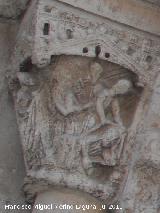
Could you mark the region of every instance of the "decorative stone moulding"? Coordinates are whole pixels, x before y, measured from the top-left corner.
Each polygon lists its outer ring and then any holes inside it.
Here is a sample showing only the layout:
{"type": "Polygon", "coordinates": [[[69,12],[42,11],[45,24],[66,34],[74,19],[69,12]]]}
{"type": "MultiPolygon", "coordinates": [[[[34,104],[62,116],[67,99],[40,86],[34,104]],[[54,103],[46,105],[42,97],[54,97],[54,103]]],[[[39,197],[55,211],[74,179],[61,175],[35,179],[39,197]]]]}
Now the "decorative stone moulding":
{"type": "Polygon", "coordinates": [[[102,16],[95,12],[82,10],[67,3],[55,0],[38,1],[34,0],[31,4],[23,19],[17,38],[17,42],[13,56],[13,66],[18,69],[19,64],[23,63],[28,57],[32,57],[32,63],[39,67],[39,68],[47,66],[55,55],[76,55],[90,57],[95,57],[98,53],[98,58],[118,64],[136,73],[139,77],[139,81],[143,84],[150,84],[154,75],[150,73],[151,68],[156,75],[157,69],[158,62],[156,57],[160,55],[159,38],[154,35],[144,32],[110,20],[106,17],[102,16]]]}
{"type": "Polygon", "coordinates": [[[96,57],[97,55],[101,59],[113,62],[123,66],[138,74],[142,81],[147,81],[150,77],[148,73],[144,76],[144,69],[146,70],[150,68],[151,63],[153,63],[153,52],[157,51],[156,42],[157,39],[152,40],[152,36],[147,35],[140,32],[137,35],[137,31],[129,28],[123,25],[119,25],[107,19],[85,11],[80,10],[70,5],[54,0],[48,0],[46,1],[39,1],[36,8],[35,15],[36,22],[35,25],[35,29],[32,59],[33,63],[39,67],[43,67],[50,63],[51,60],[54,55],[59,55],[63,54],[68,55],[77,55],[91,57],[96,57]]]}
{"type": "Polygon", "coordinates": [[[154,78],[158,70],[159,40],[154,36],[111,21],[104,17],[74,7],[56,0],[40,0],[32,2],[21,24],[13,56],[14,72],[10,86],[13,92],[17,117],[23,148],[28,178],[25,185],[26,195],[35,195],[38,191],[43,190],[48,186],[57,186],[78,189],[86,192],[102,200],[111,201],[120,190],[126,173],[126,167],[129,157],[127,149],[133,143],[140,119],[139,112],[143,110],[144,101],[143,90],[147,87],[151,87],[154,78]]]}

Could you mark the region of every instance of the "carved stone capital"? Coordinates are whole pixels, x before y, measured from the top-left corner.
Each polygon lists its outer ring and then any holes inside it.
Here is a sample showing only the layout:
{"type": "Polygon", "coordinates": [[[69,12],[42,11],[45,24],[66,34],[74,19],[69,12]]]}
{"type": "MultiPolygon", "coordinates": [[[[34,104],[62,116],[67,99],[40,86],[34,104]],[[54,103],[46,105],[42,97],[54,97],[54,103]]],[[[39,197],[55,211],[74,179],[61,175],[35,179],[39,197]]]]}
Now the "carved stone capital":
{"type": "Polygon", "coordinates": [[[28,178],[25,185],[26,195],[32,196],[50,186],[57,186],[78,189],[86,192],[102,200],[116,200],[116,195],[121,189],[121,184],[124,180],[127,173],[127,165],[129,158],[128,147],[132,147],[141,117],[139,112],[143,112],[145,100],[143,90],[147,87],[151,89],[158,69],[158,60],[154,53],[158,54],[159,40],[152,35],[126,27],[109,20],[103,16],[82,10],[56,0],[41,0],[32,2],[28,11],[25,16],[20,29],[12,60],[14,65],[12,76],[11,86],[14,98],[17,117],[22,143],[28,178]],[[28,27],[23,27],[24,22],[28,27]]]}

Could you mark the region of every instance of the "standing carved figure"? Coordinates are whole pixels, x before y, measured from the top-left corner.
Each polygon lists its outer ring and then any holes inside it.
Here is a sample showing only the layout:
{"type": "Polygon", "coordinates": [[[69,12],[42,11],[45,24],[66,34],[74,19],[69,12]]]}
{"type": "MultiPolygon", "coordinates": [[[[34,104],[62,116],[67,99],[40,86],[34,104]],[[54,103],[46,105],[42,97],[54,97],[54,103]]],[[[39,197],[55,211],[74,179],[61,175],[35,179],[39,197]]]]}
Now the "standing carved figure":
{"type": "Polygon", "coordinates": [[[126,129],[123,124],[120,114],[120,109],[119,104],[117,98],[118,96],[123,95],[130,91],[132,87],[132,83],[128,80],[124,79],[119,80],[110,88],[108,88],[101,83],[99,80],[103,71],[101,65],[97,63],[93,63],[90,68],[91,68],[93,88],[93,92],[96,101],[95,105],[96,111],[100,121],[100,124],[99,124],[90,130],[85,138],[84,142],[82,146],[83,154],[83,162],[84,166],[88,173],[92,173],[93,167],[93,163],[95,163],[103,165],[114,166],[118,163],[122,150],[124,141],[126,134],[126,129]],[[108,111],[110,106],[113,117],[113,121],[109,120],[106,115],[106,111],[108,111]]]}
{"type": "Polygon", "coordinates": [[[114,119],[115,122],[120,125],[123,125],[120,116],[120,111],[118,102],[116,98],[119,95],[123,95],[127,93],[132,87],[132,83],[128,80],[124,79],[120,80],[110,89],[106,87],[100,83],[98,81],[103,70],[100,64],[96,63],[95,63],[91,65],[92,79],[93,84],[94,88],[93,87],[93,92],[96,98],[96,109],[100,119],[102,125],[103,124],[110,122],[106,119],[105,111],[110,104],[112,105],[112,112],[114,119]]]}

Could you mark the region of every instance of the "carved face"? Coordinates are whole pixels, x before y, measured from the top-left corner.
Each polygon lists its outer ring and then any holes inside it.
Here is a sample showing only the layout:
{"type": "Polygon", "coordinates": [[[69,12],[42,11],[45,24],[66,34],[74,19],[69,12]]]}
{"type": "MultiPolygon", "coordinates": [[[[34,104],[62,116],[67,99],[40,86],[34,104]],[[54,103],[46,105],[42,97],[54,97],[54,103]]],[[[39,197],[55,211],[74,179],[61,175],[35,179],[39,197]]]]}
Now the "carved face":
{"type": "Polygon", "coordinates": [[[115,95],[122,95],[128,93],[126,92],[130,92],[128,91],[132,88],[132,84],[129,80],[121,79],[123,80],[119,80],[113,87],[112,90],[113,90],[115,95]]]}
{"type": "Polygon", "coordinates": [[[99,63],[93,63],[90,67],[92,78],[92,82],[95,83],[100,77],[103,71],[103,69],[99,63]]]}

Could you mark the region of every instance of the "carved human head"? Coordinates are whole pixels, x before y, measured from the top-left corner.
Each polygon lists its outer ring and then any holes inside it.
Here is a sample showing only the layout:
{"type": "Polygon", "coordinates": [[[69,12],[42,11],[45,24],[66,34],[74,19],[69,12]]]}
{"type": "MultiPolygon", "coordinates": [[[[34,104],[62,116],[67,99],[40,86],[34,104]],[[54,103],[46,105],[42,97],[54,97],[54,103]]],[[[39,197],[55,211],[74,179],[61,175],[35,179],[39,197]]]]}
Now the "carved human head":
{"type": "Polygon", "coordinates": [[[126,79],[122,79],[118,81],[112,88],[113,92],[115,95],[119,95],[126,94],[128,92],[130,92],[128,91],[132,88],[132,84],[131,81],[130,81],[126,79]]]}
{"type": "Polygon", "coordinates": [[[103,72],[103,68],[102,67],[99,63],[95,62],[91,64],[90,69],[92,77],[92,82],[94,83],[99,79],[102,72],[103,72]]]}

